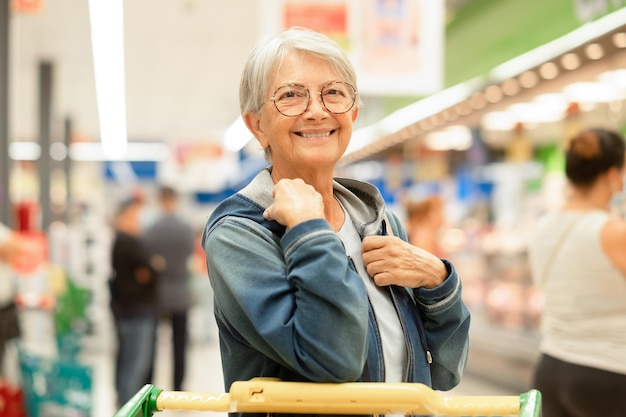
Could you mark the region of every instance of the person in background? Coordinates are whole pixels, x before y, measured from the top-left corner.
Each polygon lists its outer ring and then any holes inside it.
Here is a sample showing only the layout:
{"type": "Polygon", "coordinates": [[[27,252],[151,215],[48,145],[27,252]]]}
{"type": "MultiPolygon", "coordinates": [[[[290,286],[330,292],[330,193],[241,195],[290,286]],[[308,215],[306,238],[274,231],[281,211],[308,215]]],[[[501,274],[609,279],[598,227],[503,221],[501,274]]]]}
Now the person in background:
{"type": "Polygon", "coordinates": [[[170,321],[172,332],[173,360],[173,390],[181,390],[185,374],[186,360],[186,352],[188,337],[188,311],[192,304],[191,283],[191,274],[189,267],[190,259],[194,252],[196,243],[196,236],[191,225],[177,213],[178,205],[178,195],[175,189],[164,185],[159,191],[159,203],[161,210],[161,215],[146,230],[143,236],[143,240],[151,260],[151,264],[158,269],[159,277],[157,284],[157,296],[160,318],[170,321]]]}
{"type": "Polygon", "coordinates": [[[150,264],[148,255],[140,239],[140,227],[139,214],[144,202],[136,196],[123,201],[114,216],[115,236],[111,252],[112,274],[110,281],[111,306],[117,334],[117,345],[115,379],[118,405],[124,404],[145,384],[149,382],[149,375],[152,364],[152,355],[146,353],[153,351],[156,341],[157,303],[156,294],[157,273],[150,264]]]}
{"type": "Polygon", "coordinates": [[[0,379],[4,374],[4,353],[7,342],[20,337],[20,328],[15,300],[15,278],[15,273],[11,266],[19,257],[28,256],[31,251],[27,241],[20,237],[20,235],[10,228],[0,222],[0,379]]]}
{"type": "Polygon", "coordinates": [[[612,417],[625,416],[626,410],[626,291],[626,221],[611,214],[610,204],[614,196],[623,191],[625,149],[624,138],[616,132],[604,129],[590,129],[582,132],[570,140],[566,155],[566,174],[570,187],[564,206],[558,211],[547,213],[539,221],[529,244],[529,259],[533,279],[543,295],[541,356],[534,373],[534,386],[543,393],[543,417],[612,417]]]}
{"type": "Polygon", "coordinates": [[[444,212],[444,205],[442,199],[436,195],[432,195],[422,200],[416,201],[409,201],[406,203],[408,240],[413,245],[419,247],[440,257],[445,257],[440,243],[441,235],[441,230],[444,224],[445,217],[444,212]]]}
{"type": "Polygon", "coordinates": [[[10,228],[1,223],[0,224],[0,261],[4,264],[11,264],[25,249],[26,243],[22,241],[17,233],[16,233],[10,228]]]}
{"type": "Polygon", "coordinates": [[[387,210],[378,188],[354,179],[340,179],[333,176],[336,164],[347,149],[360,105],[354,69],[343,50],[327,36],[306,29],[292,28],[260,43],[251,53],[243,71],[240,87],[240,103],[243,120],[263,148],[270,163],[247,186],[218,205],[208,219],[203,236],[209,278],[214,292],[214,312],[218,324],[225,386],[228,390],[234,381],[266,376],[289,381],[338,382],[355,381],[420,382],[445,391],[457,385],[466,366],[470,315],[461,298],[461,282],[452,264],[408,243],[406,233],[397,216],[387,210]]]}

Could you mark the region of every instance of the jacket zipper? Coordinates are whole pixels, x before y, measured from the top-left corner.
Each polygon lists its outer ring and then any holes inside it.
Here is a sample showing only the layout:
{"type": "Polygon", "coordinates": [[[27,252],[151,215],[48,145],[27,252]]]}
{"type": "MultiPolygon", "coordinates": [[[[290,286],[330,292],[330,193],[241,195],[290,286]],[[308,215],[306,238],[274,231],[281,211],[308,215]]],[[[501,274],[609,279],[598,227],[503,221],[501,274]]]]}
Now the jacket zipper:
{"type": "MultiPolygon", "coordinates": [[[[425,339],[425,333],[422,322],[419,317],[415,317],[419,327],[420,333],[419,337],[423,348],[425,352],[427,363],[430,365],[433,361],[432,355],[425,339]]],[[[386,219],[382,219],[382,234],[388,237],[387,223],[386,219]]],[[[390,291],[395,308],[398,309],[396,297],[393,291],[390,286],[390,291]]],[[[408,362],[411,356],[410,354],[408,342],[405,335],[405,343],[407,344],[407,348],[408,362]]],[[[403,331],[405,331],[404,324],[399,314],[400,322],[403,327],[403,331]]],[[[407,361],[407,374],[410,367],[407,361]]],[[[391,235],[393,236],[393,231],[391,235]]],[[[415,315],[415,312],[412,313],[415,315]]]]}

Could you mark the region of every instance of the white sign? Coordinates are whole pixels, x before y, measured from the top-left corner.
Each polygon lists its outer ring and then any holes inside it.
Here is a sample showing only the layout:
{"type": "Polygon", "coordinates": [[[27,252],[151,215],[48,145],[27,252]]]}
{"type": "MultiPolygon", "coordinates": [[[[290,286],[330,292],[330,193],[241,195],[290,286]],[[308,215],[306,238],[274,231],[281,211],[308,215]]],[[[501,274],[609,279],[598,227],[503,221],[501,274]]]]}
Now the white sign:
{"type": "Polygon", "coordinates": [[[439,91],[443,84],[443,45],[445,33],[445,6],[443,0],[271,0],[264,3],[264,12],[260,14],[261,36],[268,36],[288,27],[301,26],[310,28],[326,34],[335,40],[346,50],[357,70],[359,92],[364,95],[391,96],[425,96],[439,91]]]}

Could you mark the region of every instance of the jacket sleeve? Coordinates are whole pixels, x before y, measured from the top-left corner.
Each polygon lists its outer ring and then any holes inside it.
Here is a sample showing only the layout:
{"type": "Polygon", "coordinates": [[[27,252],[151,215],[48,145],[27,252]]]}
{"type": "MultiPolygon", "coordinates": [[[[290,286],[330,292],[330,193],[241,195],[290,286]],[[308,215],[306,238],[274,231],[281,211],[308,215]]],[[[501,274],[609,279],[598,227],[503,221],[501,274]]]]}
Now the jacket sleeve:
{"type": "MultiPolygon", "coordinates": [[[[448,273],[446,280],[439,286],[433,289],[419,288],[413,290],[414,295],[419,313],[423,320],[426,340],[432,357],[431,371],[432,387],[438,390],[448,390],[458,385],[466,366],[469,348],[470,313],[462,299],[462,283],[452,263],[447,260],[442,260],[446,266],[448,273]]],[[[406,233],[396,216],[392,214],[389,217],[392,229],[397,236],[408,242],[406,233]]]]}
{"type": "Polygon", "coordinates": [[[226,216],[206,231],[203,241],[210,278],[214,292],[216,309],[228,326],[234,328],[244,341],[272,360],[295,371],[311,381],[322,382],[354,381],[362,374],[367,349],[368,311],[367,296],[361,279],[351,266],[341,242],[326,221],[319,219],[307,221],[288,230],[280,239],[252,220],[226,216]]]}
{"type": "Polygon", "coordinates": [[[439,287],[431,289],[419,288],[414,290],[414,294],[424,320],[424,327],[426,334],[426,338],[433,360],[431,367],[432,385],[435,390],[448,390],[456,386],[460,381],[466,365],[469,347],[469,336],[470,314],[461,297],[461,281],[452,264],[444,259],[449,274],[447,278],[439,287]]]}

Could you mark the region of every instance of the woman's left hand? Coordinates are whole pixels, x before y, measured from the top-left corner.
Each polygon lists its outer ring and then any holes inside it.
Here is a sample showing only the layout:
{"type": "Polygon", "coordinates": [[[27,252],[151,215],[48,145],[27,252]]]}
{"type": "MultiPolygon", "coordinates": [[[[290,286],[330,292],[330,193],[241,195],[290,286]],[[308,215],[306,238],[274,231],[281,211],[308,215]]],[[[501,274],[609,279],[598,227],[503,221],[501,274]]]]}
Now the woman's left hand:
{"type": "Polygon", "coordinates": [[[378,286],[385,286],[393,284],[411,288],[434,288],[440,285],[447,277],[447,270],[443,262],[437,257],[429,252],[414,246],[394,236],[368,236],[363,239],[362,248],[362,255],[364,264],[369,274],[378,286]]]}

